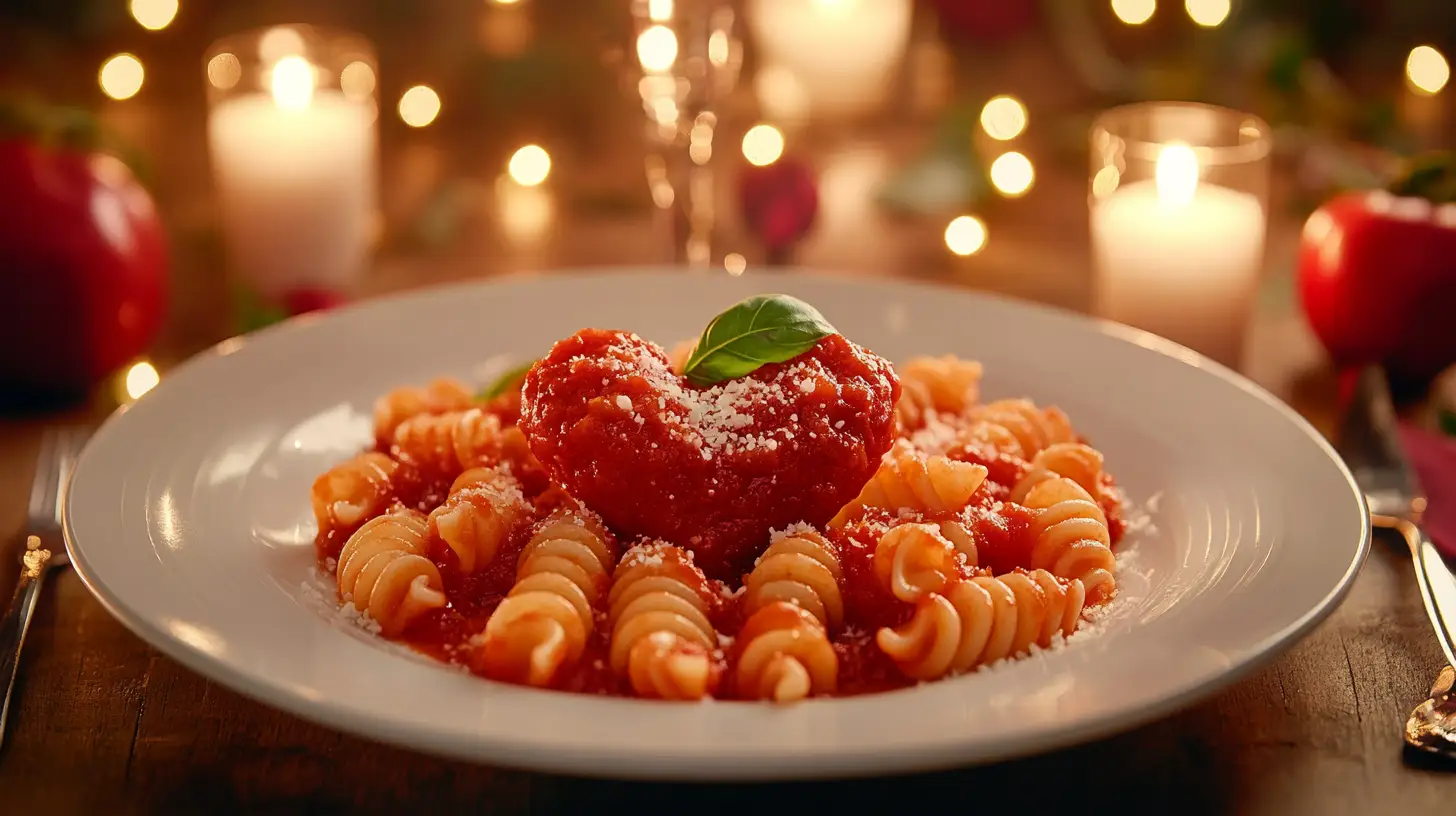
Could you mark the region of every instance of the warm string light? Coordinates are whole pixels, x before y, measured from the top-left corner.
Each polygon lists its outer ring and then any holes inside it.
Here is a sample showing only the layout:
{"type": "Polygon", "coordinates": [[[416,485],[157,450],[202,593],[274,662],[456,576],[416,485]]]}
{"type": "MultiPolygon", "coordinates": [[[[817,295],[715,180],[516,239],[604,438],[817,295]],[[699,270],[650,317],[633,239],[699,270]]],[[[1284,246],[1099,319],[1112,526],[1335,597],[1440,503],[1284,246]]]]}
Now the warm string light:
{"type": "Polygon", "coordinates": [[[523,186],[532,187],[542,184],[550,174],[551,160],[548,152],[539,145],[530,144],[517,149],[508,162],[508,173],[512,180],[523,186]]]}
{"type": "Polygon", "coordinates": [[[663,25],[652,25],[639,34],[636,45],[638,57],[643,69],[652,72],[663,72],[669,70],[676,60],[678,49],[678,42],[672,30],[663,25]]]}
{"type": "Polygon", "coordinates": [[[980,115],[980,124],[987,134],[994,139],[1004,141],[1014,139],[1026,130],[1028,123],[1028,114],[1024,105],[1014,97],[1007,94],[991,98],[985,105],[980,115]]]}
{"type": "Polygon", "coordinates": [[[427,85],[417,85],[410,88],[402,95],[398,105],[398,113],[402,121],[410,127],[421,128],[431,124],[437,117],[441,109],[441,101],[439,95],[427,85]]]}
{"type": "Polygon", "coordinates": [[[1190,18],[1199,26],[1207,28],[1213,28],[1222,24],[1228,17],[1231,11],[1231,0],[1185,0],[1185,10],[1190,18]]]}
{"type": "Polygon", "coordinates": [[[1406,74],[1407,82],[1414,91],[1427,95],[1435,95],[1445,87],[1450,78],[1450,67],[1445,57],[1434,47],[1427,45],[1420,45],[1411,50],[1406,63],[1406,74]]]}
{"type": "Polygon", "coordinates": [[[345,66],[340,73],[340,87],[345,97],[355,101],[362,101],[370,98],[376,88],[376,78],[373,68],[368,64],[362,61],[354,61],[345,66]]]}
{"type": "Polygon", "coordinates": [[[129,10],[134,20],[145,29],[153,31],[161,30],[169,25],[175,17],[179,8],[178,0],[131,0],[129,10]]]}
{"type": "Polygon", "coordinates": [[[742,141],[742,152],[750,164],[760,167],[770,165],[779,159],[784,151],[785,143],[783,135],[776,127],[766,124],[759,124],[749,129],[745,134],[742,141]]]}
{"type": "Polygon", "coordinates": [[[1013,198],[1023,196],[1034,184],[1034,169],[1030,160],[1021,152],[1011,151],[998,156],[991,164],[989,170],[991,183],[1002,195],[1013,198]]]}
{"type": "Polygon", "coordinates": [[[945,229],[944,240],[947,247],[952,253],[961,256],[968,256],[976,254],[984,248],[987,238],[987,227],[981,219],[970,215],[962,215],[952,220],[945,229]]]}
{"type": "Polygon", "coordinates": [[[139,59],[132,54],[122,53],[114,56],[105,61],[99,71],[98,78],[101,89],[108,97],[118,100],[128,99],[138,93],[143,84],[145,71],[139,59]]]}
{"type": "Polygon", "coordinates": [[[1116,17],[1125,24],[1132,25],[1141,25],[1149,21],[1156,11],[1156,0],[1111,0],[1111,8],[1116,17]]]}
{"type": "Polygon", "coordinates": [[[160,375],[154,365],[146,361],[139,361],[131,366],[126,372],[124,380],[124,387],[127,397],[132,400],[136,400],[157,386],[160,381],[160,375]]]}

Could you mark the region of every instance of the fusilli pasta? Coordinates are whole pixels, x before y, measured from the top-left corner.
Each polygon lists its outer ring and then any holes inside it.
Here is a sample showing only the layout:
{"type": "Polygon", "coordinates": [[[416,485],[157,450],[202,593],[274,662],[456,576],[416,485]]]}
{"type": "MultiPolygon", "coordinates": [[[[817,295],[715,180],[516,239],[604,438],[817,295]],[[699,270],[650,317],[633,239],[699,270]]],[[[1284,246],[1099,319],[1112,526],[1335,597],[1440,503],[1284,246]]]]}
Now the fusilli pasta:
{"type": "Polygon", "coordinates": [[[761,607],[748,618],[737,637],[738,650],[735,679],[739,695],[752,699],[769,699],[779,702],[791,702],[816,694],[832,693],[837,685],[838,659],[821,620],[802,607],[783,601],[775,601],[761,607]]]}
{"type": "Polygon", "coordinates": [[[347,541],[339,556],[336,575],[339,590],[344,600],[351,600],[357,610],[368,614],[386,636],[396,636],[423,613],[444,606],[446,602],[440,574],[436,566],[427,556],[427,526],[425,516],[417,511],[400,508],[393,512],[372,519],[359,528],[347,541]]]}
{"type": "Polygon", "coordinates": [[[982,365],[978,362],[947,355],[940,357],[916,357],[895,368],[903,388],[895,409],[902,429],[913,429],[924,425],[930,413],[960,415],[976,403],[979,397],[979,385],[982,375],[982,365]]]}
{"type": "Polygon", "coordinates": [[[473,397],[466,385],[458,380],[447,378],[439,378],[423,388],[409,387],[395,389],[376,401],[374,411],[376,439],[386,442],[392,440],[397,427],[406,420],[417,415],[461,411],[469,408],[473,397]]]}
{"type": "Polygon", "coordinates": [[[383,511],[391,497],[401,465],[386,455],[376,452],[368,452],[335,466],[317,478],[312,485],[311,500],[314,514],[320,531],[351,527],[383,511]]]}
{"type": "MultiPolygon", "coordinates": [[[[1029,459],[1051,444],[1075,441],[1075,436],[1068,417],[1059,409],[1054,407],[1043,409],[1037,408],[1032,401],[1025,399],[1005,399],[991,402],[972,411],[972,418],[978,422],[1000,427],[1018,442],[1021,458],[1029,459]]],[[[982,429],[980,433],[997,440],[995,444],[999,447],[1006,445],[1006,434],[982,429]]]]}
{"type": "Polygon", "coordinates": [[[577,663],[595,626],[595,609],[606,589],[615,557],[614,542],[597,519],[562,508],[545,518],[525,546],[518,561],[517,582],[487,622],[484,639],[476,655],[476,664],[487,676],[539,686],[547,686],[577,663]]]}
{"type": "Polygon", "coordinates": [[[906,509],[937,512],[957,510],[965,506],[986,478],[988,471],[984,466],[954,461],[943,456],[926,456],[917,452],[908,440],[896,440],[877,470],[855,500],[841,510],[831,523],[831,527],[841,526],[863,507],[877,507],[891,510],[906,509]]]}
{"type": "Polygon", "coordinates": [[[482,474],[481,481],[456,489],[429,516],[430,530],[455,554],[461,571],[468,574],[490,563],[505,540],[527,518],[528,507],[513,479],[502,474],[493,479],[482,474]]]}
{"type": "Polygon", "coordinates": [[[836,631],[843,622],[844,608],[841,592],[842,574],[837,554],[829,541],[817,532],[810,530],[774,537],[769,547],[763,552],[754,568],[744,579],[743,610],[749,616],[771,603],[782,601],[794,604],[808,611],[826,628],[836,631]]]}
{"type": "Polygon", "coordinates": [[[1062,578],[1080,580],[1085,586],[1088,596],[1095,602],[1109,598],[1115,589],[1115,559],[1110,547],[1110,536],[1104,512],[1091,495],[1070,478],[1058,477],[1044,480],[1033,486],[1024,498],[1024,506],[1039,512],[1030,526],[1034,541],[1031,557],[1031,568],[1045,569],[1062,578]]]}
{"type": "Polygon", "coordinates": [[[444,474],[453,474],[469,468],[500,465],[536,465],[524,435],[516,426],[503,426],[498,417],[478,407],[463,411],[417,415],[402,422],[395,430],[391,450],[398,459],[444,474]]]}
{"type": "Polygon", "coordinates": [[[953,583],[944,593],[929,594],[918,603],[913,618],[901,627],[880,629],[875,639],[879,647],[907,676],[919,680],[931,680],[1027,652],[1032,645],[1048,646],[1056,635],[1069,635],[1077,628],[1086,594],[1081,581],[1060,579],[1045,570],[1019,571],[998,577],[978,577],[953,583]]]}
{"type": "Polygon", "coordinates": [[[1023,504],[1026,496],[1034,486],[1050,478],[1065,477],[1075,482],[1092,497],[1098,496],[1103,465],[1102,453],[1089,446],[1081,443],[1056,443],[1037,453],[1031,461],[1031,469],[1013,486],[1010,496],[1011,500],[1023,504]]]}
{"type": "Polygon", "coordinates": [[[873,559],[874,570],[879,583],[901,601],[914,602],[930,593],[939,591],[957,575],[956,550],[952,542],[943,536],[936,525],[919,523],[906,523],[893,527],[881,537],[874,550],[873,559]]]}
{"type": "Polygon", "coordinates": [[[685,552],[674,546],[655,543],[635,546],[626,553],[616,569],[609,595],[609,620],[612,627],[609,657],[612,670],[627,677],[638,696],[684,700],[699,699],[709,694],[717,681],[711,653],[718,645],[717,634],[708,617],[711,606],[710,588],[704,576],[685,552]]]}

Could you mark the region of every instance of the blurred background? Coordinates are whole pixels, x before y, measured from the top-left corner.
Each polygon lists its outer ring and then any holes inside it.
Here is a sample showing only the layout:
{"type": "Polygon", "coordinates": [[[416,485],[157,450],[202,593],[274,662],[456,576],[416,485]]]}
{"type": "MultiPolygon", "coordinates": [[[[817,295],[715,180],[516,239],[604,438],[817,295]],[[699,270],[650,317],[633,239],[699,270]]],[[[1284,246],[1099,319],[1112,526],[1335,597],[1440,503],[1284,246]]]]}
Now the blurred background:
{"type": "Polygon", "coordinates": [[[938,281],[1105,315],[1169,335],[1265,381],[1330,390],[1330,363],[1372,358],[1405,366],[1420,383],[1456,357],[1442,322],[1456,314],[1456,212],[1444,157],[1454,121],[1448,57],[1456,46],[1456,4],[1440,0],[556,0],[6,0],[1,17],[0,300],[12,314],[0,331],[0,376],[10,397],[135,399],[175,362],[224,338],[295,314],[411,287],[512,273],[615,264],[683,263],[705,274],[771,275],[785,265],[938,281]]]}

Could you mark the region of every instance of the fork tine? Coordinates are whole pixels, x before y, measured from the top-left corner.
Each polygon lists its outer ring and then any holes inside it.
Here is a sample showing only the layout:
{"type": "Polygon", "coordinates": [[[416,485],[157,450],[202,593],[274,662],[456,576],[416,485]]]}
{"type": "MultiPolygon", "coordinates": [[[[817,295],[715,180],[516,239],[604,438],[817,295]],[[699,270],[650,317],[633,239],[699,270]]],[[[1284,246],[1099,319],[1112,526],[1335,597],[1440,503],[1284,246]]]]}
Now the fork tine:
{"type": "Polygon", "coordinates": [[[32,523],[38,520],[43,520],[51,516],[50,502],[54,501],[55,485],[55,475],[54,471],[57,466],[57,455],[58,436],[56,431],[48,429],[43,434],[28,504],[28,516],[32,523]]]}
{"type": "Polygon", "coordinates": [[[53,511],[54,522],[57,528],[61,527],[63,508],[63,494],[68,488],[70,478],[80,454],[89,438],[89,430],[82,428],[71,428],[66,431],[60,443],[61,447],[60,453],[57,457],[58,464],[57,485],[53,492],[55,504],[53,511]]]}

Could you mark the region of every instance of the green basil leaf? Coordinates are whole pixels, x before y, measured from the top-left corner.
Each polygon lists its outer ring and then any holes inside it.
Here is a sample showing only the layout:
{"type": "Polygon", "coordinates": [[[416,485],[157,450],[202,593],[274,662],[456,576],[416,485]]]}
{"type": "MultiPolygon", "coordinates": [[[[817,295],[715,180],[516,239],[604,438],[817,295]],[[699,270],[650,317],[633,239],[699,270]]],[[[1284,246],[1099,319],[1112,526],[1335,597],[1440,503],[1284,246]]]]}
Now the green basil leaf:
{"type": "Polygon", "coordinates": [[[702,386],[742,377],[766,364],[785,362],[813,348],[823,338],[838,332],[813,306],[781,293],[747,298],[715,317],[704,330],[685,367],[685,373],[690,382],[702,386]]]}
{"type": "Polygon", "coordinates": [[[532,360],[516,366],[500,375],[475,395],[475,402],[486,402],[499,396],[515,385],[517,387],[537,361],[532,360]]]}

